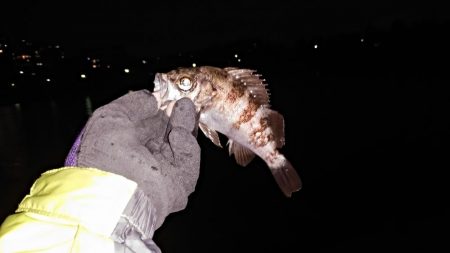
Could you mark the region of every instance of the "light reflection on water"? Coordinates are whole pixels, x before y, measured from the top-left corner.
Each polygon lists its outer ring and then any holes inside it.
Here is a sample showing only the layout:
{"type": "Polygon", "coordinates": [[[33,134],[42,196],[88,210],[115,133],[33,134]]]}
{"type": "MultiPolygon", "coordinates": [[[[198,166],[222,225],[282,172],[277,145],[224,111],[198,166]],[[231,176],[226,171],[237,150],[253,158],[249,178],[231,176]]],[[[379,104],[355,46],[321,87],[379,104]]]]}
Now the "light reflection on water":
{"type": "Polygon", "coordinates": [[[86,112],[88,116],[91,116],[93,112],[92,107],[92,102],[90,97],[88,95],[85,99],[86,108],[86,112]]]}

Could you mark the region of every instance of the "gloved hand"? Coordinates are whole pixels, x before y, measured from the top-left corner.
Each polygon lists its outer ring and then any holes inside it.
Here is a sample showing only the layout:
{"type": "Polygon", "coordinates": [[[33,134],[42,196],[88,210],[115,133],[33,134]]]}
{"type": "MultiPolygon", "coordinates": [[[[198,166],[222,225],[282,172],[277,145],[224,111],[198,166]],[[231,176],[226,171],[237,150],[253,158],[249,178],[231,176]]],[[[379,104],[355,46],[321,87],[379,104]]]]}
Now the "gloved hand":
{"type": "Polygon", "coordinates": [[[66,161],[66,165],[85,167],[93,167],[124,176],[138,183],[138,187],[148,198],[150,203],[146,203],[155,211],[153,224],[155,230],[161,225],[167,215],[185,208],[189,194],[193,192],[199,175],[200,157],[200,148],[193,134],[197,128],[195,107],[190,99],[181,99],[176,102],[170,117],[164,112],[158,109],[157,102],[154,96],[146,90],[131,92],[104,106],[97,109],[89,120],[73,147],[66,161]]]}

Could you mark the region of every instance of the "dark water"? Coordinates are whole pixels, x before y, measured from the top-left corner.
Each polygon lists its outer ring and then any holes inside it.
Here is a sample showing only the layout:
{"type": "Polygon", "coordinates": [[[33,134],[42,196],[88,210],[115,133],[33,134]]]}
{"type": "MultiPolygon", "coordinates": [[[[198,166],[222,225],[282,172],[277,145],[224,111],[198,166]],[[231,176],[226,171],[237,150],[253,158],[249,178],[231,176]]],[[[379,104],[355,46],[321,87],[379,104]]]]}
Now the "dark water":
{"type": "MultiPolygon", "coordinates": [[[[296,167],[304,182],[304,188],[290,199],[286,199],[278,189],[264,163],[257,158],[246,168],[238,167],[225,150],[220,150],[203,137],[199,137],[202,153],[201,173],[196,192],[191,196],[187,210],[169,216],[165,224],[154,236],[164,252],[223,252],[227,251],[250,252],[315,252],[342,250],[350,251],[377,252],[387,249],[433,251],[443,246],[449,234],[439,232],[446,230],[449,224],[448,193],[448,181],[445,172],[450,168],[448,160],[449,122],[448,112],[449,98],[448,80],[440,78],[419,79],[328,77],[299,79],[276,74],[271,77],[272,89],[272,107],[285,115],[287,144],[282,150],[296,167]]],[[[2,188],[0,218],[12,213],[35,179],[44,171],[61,166],[71,144],[89,116],[90,111],[113,98],[81,94],[28,101],[0,106],[0,167],[2,188]]]]}
{"type": "Polygon", "coordinates": [[[86,98],[78,97],[60,101],[39,100],[0,106],[0,115],[1,119],[0,130],[0,138],[1,142],[0,155],[0,170],[2,174],[1,181],[3,188],[7,193],[1,197],[6,197],[6,203],[2,204],[1,213],[1,217],[4,218],[6,214],[12,212],[17,206],[18,202],[28,190],[33,180],[46,170],[62,166],[66,154],[77,132],[87,118],[86,98]]]}

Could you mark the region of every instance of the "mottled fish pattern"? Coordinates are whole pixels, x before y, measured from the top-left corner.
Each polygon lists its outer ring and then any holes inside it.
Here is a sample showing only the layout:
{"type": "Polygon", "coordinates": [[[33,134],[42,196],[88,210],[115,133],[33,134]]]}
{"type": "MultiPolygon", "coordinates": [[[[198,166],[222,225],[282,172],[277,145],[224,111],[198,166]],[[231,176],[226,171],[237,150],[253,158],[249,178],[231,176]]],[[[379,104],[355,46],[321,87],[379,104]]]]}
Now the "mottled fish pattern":
{"type": "Polygon", "coordinates": [[[256,155],[265,161],[281,190],[289,198],[292,193],[301,189],[302,183],[295,169],[279,150],[285,144],[284,125],[284,119],[281,114],[271,109],[269,103],[269,94],[264,79],[253,70],[228,67],[222,68],[207,66],[189,68],[181,68],[165,73],[157,73],[155,76],[153,93],[162,109],[169,109],[173,102],[183,97],[189,97],[194,103],[199,114],[199,129],[216,145],[222,148],[218,132],[228,137],[228,146],[229,154],[234,156],[238,164],[242,166],[248,165],[256,155]]]}

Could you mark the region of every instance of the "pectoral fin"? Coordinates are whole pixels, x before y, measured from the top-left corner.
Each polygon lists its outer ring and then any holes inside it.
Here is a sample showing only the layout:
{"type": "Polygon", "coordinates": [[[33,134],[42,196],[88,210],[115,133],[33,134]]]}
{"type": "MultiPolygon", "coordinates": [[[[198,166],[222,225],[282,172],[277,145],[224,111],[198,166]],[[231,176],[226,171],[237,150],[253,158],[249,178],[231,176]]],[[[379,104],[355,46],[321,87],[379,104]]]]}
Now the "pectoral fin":
{"type": "Polygon", "coordinates": [[[217,132],[216,131],[209,128],[204,124],[203,123],[199,123],[199,127],[206,137],[207,137],[217,146],[223,148],[220,142],[219,136],[217,132]]]}
{"type": "Polygon", "coordinates": [[[230,139],[228,142],[230,157],[233,153],[238,164],[245,167],[246,166],[252,161],[256,154],[249,149],[230,139]]]}

